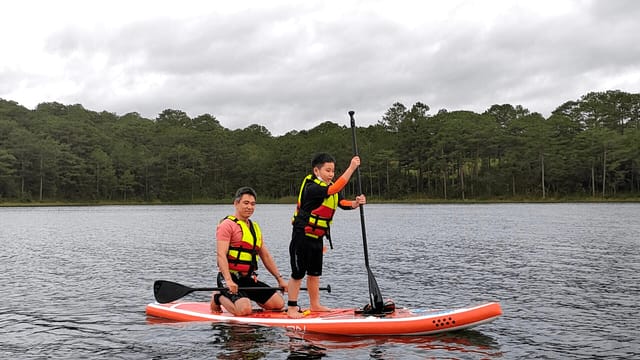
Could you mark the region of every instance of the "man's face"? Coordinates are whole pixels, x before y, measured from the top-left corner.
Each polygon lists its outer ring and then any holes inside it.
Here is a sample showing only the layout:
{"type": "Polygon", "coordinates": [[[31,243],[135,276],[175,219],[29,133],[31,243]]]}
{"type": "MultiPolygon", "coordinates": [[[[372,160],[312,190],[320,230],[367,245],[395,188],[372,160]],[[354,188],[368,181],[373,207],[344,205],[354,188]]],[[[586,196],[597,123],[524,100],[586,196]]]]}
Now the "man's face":
{"type": "Polygon", "coordinates": [[[250,218],[254,212],[256,204],[256,200],[252,195],[248,194],[243,194],[240,199],[235,201],[234,203],[236,210],[236,217],[242,220],[246,220],[250,218]]]}

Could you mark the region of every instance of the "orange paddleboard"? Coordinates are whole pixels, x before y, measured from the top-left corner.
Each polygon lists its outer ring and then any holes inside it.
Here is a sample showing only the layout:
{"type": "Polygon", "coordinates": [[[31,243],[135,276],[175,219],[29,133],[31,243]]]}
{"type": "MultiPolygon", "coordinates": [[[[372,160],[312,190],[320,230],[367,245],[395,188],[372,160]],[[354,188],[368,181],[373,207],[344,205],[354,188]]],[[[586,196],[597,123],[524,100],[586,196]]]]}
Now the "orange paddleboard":
{"type": "Polygon", "coordinates": [[[359,313],[354,309],[337,309],[327,312],[312,312],[300,319],[290,319],[284,311],[272,311],[256,310],[249,316],[235,316],[227,312],[211,313],[209,302],[174,302],[165,304],[151,303],[146,306],[146,313],[150,316],[177,321],[196,321],[238,323],[284,328],[295,331],[342,335],[362,336],[371,335],[424,335],[466,329],[493,321],[503,313],[498,302],[491,302],[469,307],[443,310],[428,310],[397,308],[393,313],[382,316],[376,316],[359,313]]]}

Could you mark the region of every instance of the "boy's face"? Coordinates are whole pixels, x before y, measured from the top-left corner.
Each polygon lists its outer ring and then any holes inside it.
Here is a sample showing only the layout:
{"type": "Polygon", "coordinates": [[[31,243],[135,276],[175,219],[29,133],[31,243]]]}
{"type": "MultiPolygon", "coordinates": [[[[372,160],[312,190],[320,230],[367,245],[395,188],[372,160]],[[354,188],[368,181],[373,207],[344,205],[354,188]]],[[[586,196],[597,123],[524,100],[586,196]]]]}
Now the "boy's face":
{"type": "Polygon", "coordinates": [[[335,173],[335,163],[331,162],[328,162],[318,166],[313,169],[314,173],[314,175],[323,181],[328,184],[329,183],[333,180],[335,173]]]}

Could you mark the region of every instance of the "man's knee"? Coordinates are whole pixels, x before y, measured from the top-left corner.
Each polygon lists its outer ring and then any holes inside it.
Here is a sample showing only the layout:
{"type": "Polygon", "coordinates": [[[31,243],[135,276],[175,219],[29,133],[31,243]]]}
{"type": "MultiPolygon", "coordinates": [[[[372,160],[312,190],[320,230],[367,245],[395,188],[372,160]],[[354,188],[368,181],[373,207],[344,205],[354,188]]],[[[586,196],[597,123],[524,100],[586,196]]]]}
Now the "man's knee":
{"type": "Polygon", "coordinates": [[[252,308],[251,301],[247,298],[242,298],[240,299],[234,303],[236,312],[234,315],[240,316],[244,316],[249,315],[252,313],[252,308]]]}
{"type": "Polygon", "coordinates": [[[264,308],[271,310],[279,310],[283,308],[284,306],[284,299],[280,294],[276,293],[264,304],[264,308]]]}

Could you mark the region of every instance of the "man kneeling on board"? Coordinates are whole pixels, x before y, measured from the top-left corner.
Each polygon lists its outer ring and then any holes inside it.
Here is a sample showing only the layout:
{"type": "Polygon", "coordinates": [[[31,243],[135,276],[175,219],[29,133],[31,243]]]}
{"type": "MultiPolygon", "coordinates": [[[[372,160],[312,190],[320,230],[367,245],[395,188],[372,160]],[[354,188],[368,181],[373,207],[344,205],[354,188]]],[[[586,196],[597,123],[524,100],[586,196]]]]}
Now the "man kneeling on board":
{"type": "Polygon", "coordinates": [[[286,293],[288,284],[281,275],[275,262],[263,241],[259,225],[250,219],[254,212],[256,205],[257,194],[251,187],[242,187],[236,191],[233,203],[235,208],[235,214],[228,216],[221,220],[217,227],[216,233],[218,274],[217,279],[218,286],[226,289],[212,295],[211,306],[211,312],[220,312],[222,306],[231,313],[237,316],[251,315],[252,309],[251,299],[263,308],[269,310],[281,310],[285,306],[284,298],[278,290],[257,279],[258,259],[261,259],[266,269],[277,279],[279,285],[286,293]],[[245,286],[253,289],[242,290],[245,286]],[[265,287],[256,291],[255,287],[265,287]]]}

